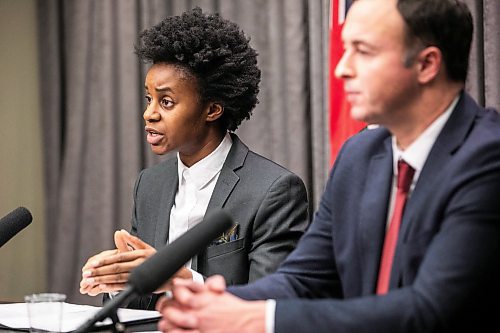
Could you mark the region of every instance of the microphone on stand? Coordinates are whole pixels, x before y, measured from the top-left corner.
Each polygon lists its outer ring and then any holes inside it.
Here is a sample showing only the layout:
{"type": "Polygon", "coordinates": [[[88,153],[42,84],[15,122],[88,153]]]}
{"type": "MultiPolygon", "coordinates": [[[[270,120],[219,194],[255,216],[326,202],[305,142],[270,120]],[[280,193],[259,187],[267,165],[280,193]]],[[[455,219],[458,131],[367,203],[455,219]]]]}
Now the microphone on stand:
{"type": "MultiPolygon", "coordinates": [[[[205,216],[204,220],[186,232],[177,239],[160,250],[137,267],[132,270],[128,282],[128,287],[110,300],[91,318],[77,329],[74,333],[80,333],[89,332],[93,327],[95,323],[103,320],[109,317],[116,321],[116,310],[119,306],[128,302],[139,296],[151,293],[158,289],[161,285],[167,281],[190,259],[203,250],[215,239],[232,226],[233,223],[228,214],[222,211],[218,211],[209,215],[205,216]]],[[[118,323],[115,323],[115,330],[118,323]]]]}
{"type": "Polygon", "coordinates": [[[32,221],[32,216],[30,212],[27,208],[23,207],[19,207],[0,219],[0,247],[2,246],[12,238],[23,229],[29,225],[32,221]]]}

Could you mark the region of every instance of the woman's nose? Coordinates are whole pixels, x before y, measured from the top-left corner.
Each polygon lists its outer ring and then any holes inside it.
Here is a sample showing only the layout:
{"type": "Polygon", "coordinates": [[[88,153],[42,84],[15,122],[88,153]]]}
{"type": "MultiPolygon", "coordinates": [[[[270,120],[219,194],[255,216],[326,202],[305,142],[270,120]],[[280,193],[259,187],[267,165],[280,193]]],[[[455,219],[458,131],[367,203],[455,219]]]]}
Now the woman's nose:
{"type": "Polygon", "coordinates": [[[143,114],[143,117],[146,122],[152,122],[160,120],[161,117],[159,112],[156,111],[154,103],[150,103],[146,108],[143,114]]]}

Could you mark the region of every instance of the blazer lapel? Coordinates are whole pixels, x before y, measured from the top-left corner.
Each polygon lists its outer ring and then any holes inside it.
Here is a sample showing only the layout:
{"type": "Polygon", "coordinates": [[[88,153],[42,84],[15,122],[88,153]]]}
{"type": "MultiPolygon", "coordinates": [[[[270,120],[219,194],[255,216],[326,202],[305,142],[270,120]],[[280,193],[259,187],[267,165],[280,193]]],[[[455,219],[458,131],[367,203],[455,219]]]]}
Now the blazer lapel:
{"type": "MultiPolygon", "coordinates": [[[[230,151],[223,165],[222,169],[209,202],[205,215],[209,212],[223,208],[223,207],[234,188],[239,181],[239,177],[235,171],[243,166],[244,162],[249,150],[247,146],[241,142],[235,134],[230,134],[233,141],[230,151]]],[[[196,270],[202,274],[206,274],[208,264],[206,256],[206,251],[201,251],[193,261],[193,267],[196,267],[196,270]]]]}
{"type": "Polygon", "coordinates": [[[472,102],[467,94],[463,94],[459,102],[455,108],[448,121],[443,128],[432,148],[422,170],[414,190],[409,199],[406,205],[401,228],[401,235],[400,240],[408,238],[408,234],[411,230],[411,219],[422,207],[428,197],[428,194],[433,192],[437,182],[442,179],[441,173],[446,172],[446,165],[464,141],[474,121],[476,113],[474,105],[466,105],[472,102]]]}
{"type": "Polygon", "coordinates": [[[359,226],[361,241],[361,266],[363,270],[361,273],[362,281],[362,295],[372,294],[375,289],[378,273],[381,252],[385,234],[385,226],[387,219],[387,212],[391,186],[392,182],[392,152],[390,135],[385,140],[380,152],[372,157],[367,174],[366,189],[363,194],[360,204],[360,213],[359,226]]]}
{"type": "Polygon", "coordinates": [[[477,113],[475,104],[467,94],[463,93],[459,102],[435,142],[424,165],[414,190],[407,202],[404,213],[393,266],[391,277],[390,287],[395,287],[400,279],[402,271],[399,263],[402,261],[397,259],[401,255],[398,250],[411,233],[412,227],[415,222],[415,216],[420,210],[424,208],[429,197],[429,193],[432,193],[437,184],[442,178],[442,173],[446,172],[446,164],[450,161],[454,154],[464,141],[473,123],[477,113]]]}
{"type": "Polygon", "coordinates": [[[158,214],[158,219],[157,217],[154,247],[158,249],[162,248],[167,242],[169,231],[170,213],[171,209],[174,204],[175,196],[178,188],[179,178],[178,180],[177,158],[175,158],[166,162],[165,175],[166,179],[165,180],[160,202],[159,201],[158,214]]]}
{"type": "Polygon", "coordinates": [[[230,194],[238,182],[239,178],[235,171],[243,166],[244,162],[249,150],[247,146],[243,144],[235,134],[231,134],[233,142],[231,149],[225,161],[220,174],[207,208],[207,212],[222,208],[230,194]]]}

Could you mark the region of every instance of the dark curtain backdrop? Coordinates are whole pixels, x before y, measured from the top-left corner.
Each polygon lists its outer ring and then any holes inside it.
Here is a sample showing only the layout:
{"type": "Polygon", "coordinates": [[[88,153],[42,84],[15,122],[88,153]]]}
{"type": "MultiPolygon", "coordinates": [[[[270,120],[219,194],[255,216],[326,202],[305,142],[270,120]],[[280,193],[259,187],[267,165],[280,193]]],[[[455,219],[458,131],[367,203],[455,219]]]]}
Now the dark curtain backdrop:
{"type": "MultiPolygon", "coordinates": [[[[100,297],[92,298],[80,295],[78,289],[82,266],[89,256],[113,246],[113,232],[121,228],[129,229],[132,206],[132,187],[139,170],[159,162],[159,158],[150,153],[145,141],[142,118],[143,102],[143,81],[147,67],[140,64],[133,52],[133,46],[138,40],[138,33],[169,15],[177,14],[198,5],[208,12],[218,12],[224,17],[238,23],[250,38],[259,55],[258,61],[262,71],[260,101],[250,120],[245,122],[236,132],[252,149],[287,167],[302,177],[308,188],[312,210],[316,209],[329,169],[327,82],[328,0],[86,0],[38,0],[40,62],[47,208],[48,290],[66,293],[69,301],[87,304],[100,304],[100,297]]],[[[480,102],[498,108],[500,101],[497,85],[500,74],[497,54],[500,33],[499,2],[495,0],[467,0],[474,13],[477,26],[468,89],[480,102]]]]}
{"type": "Polygon", "coordinates": [[[313,211],[322,191],[329,168],[326,96],[328,5],[327,0],[225,0],[174,1],[142,0],[38,0],[42,82],[42,104],[46,169],[49,290],[67,293],[69,301],[98,305],[101,299],[79,295],[78,288],[82,266],[89,256],[113,246],[113,232],[120,228],[129,229],[132,206],[132,189],[138,171],[161,160],[150,152],[145,140],[142,117],[144,75],[148,67],[139,63],[133,51],[139,32],[170,15],[178,14],[197,5],[207,12],[216,12],[240,25],[259,54],[258,60],[262,73],[260,101],[250,120],[245,122],[236,132],[250,148],[287,167],[301,176],[307,185],[313,211]]]}

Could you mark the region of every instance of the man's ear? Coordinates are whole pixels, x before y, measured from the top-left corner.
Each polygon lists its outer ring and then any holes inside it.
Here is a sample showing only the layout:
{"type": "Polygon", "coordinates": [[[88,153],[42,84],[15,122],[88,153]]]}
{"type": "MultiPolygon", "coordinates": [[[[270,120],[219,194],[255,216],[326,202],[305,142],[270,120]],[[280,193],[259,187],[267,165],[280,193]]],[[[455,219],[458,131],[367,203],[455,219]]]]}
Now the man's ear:
{"type": "Polygon", "coordinates": [[[418,79],[420,83],[424,84],[429,82],[435,79],[442,70],[444,70],[442,60],[442,54],[439,48],[433,46],[429,46],[420,51],[417,57],[418,67],[418,79]]]}
{"type": "Polygon", "coordinates": [[[209,108],[206,120],[209,122],[212,122],[220,118],[224,112],[224,107],[219,103],[215,102],[211,102],[208,107],[210,107],[209,108]]]}

